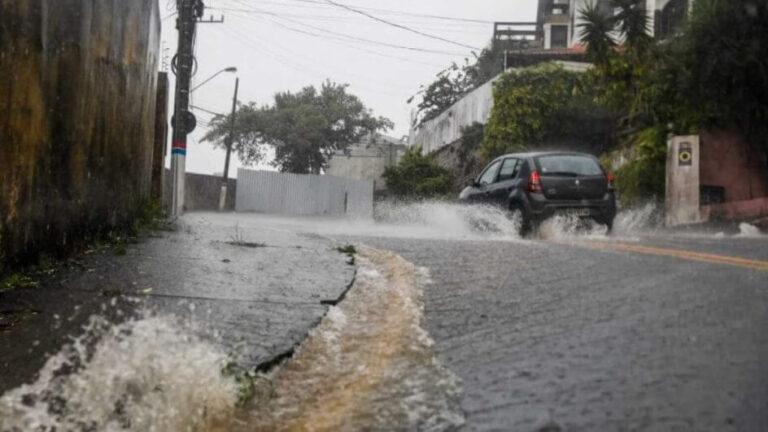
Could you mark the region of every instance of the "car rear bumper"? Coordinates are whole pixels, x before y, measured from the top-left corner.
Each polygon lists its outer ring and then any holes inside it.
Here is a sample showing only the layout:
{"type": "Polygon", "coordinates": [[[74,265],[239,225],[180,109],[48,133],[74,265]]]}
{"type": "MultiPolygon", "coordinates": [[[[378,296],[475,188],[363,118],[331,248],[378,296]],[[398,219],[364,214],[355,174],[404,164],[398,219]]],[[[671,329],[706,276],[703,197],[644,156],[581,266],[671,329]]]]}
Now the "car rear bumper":
{"type": "Polygon", "coordinates": [[[564,200],[553,200],[547,199],[543,194],[532,194],[527,195],[525,210],[530,220],[535,220],[540,221],[560,213],[572,213],[582,217],[590,218],[604,222],[612,221],[616,214],[616,205],[614,193],[607,193],[602,199],[564,200]]]}

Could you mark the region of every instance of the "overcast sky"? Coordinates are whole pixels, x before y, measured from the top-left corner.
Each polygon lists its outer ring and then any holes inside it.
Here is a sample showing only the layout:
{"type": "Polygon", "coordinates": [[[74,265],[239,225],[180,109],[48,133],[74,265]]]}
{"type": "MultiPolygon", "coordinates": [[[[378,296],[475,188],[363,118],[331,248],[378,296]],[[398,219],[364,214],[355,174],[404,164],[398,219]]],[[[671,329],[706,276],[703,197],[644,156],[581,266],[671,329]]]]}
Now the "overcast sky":
{"type": "MultiPolygon", "coordinates": [[[[271,103],[275,92],[287,90],[296,91],[307,85],[318,86],[326,79],[351,85],[348,90],[359,97],[375,114],[387,117],[395,123],[395,128],[387,133],[397,138],[407,135],[411,110],[415,104],[409,105],[405,102],[419,90],[420,85],[429,84],[440,70],[471,55],[471,47],[483,48],[492,37],[493,21],[535,21],[536,0],[333,0],[382,19],[446,40],[442,41],[389,25],[320,0],[206,0],[206,16],[225,16],[225,24],[203,24],[198,27],[196,52],[199,68],[193,80],[193,86],[225,67],[237,66],[237,74],[223,73],[193,93],[192,104],[206,110],[223,113],[230,112],[235,76],[240,76],[240,102],[271,103]]],[[[200,141],[211,115],[197,110],[198,128],[189,138],[186,171],[210,174],[223,171],[224,152],[200,141]]],[[[160,0],[163,19],[163,43],[169,59],[176,52],[175,1],[160,0]]],[[[234,157],[230,175],[234,176],[240,164],[234,157]]],[[[171,73],[171,92],[174,86],[171,73]]]]}

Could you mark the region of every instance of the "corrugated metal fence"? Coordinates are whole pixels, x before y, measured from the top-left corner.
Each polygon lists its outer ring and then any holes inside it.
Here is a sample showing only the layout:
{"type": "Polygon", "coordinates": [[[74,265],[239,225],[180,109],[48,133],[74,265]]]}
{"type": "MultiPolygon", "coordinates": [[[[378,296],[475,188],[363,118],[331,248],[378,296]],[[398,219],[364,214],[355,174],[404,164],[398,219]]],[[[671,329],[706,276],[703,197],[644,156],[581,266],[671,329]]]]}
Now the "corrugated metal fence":
{"type": "Polygon", "coordinates": [[[303,215],[325,215],[330,216],[347,215],[359,217],[371,217],[373,212],[373,185],[371,181],[349,179],[325,175],[305,175],[238,169],[236,204],[236,211],[241,212],[249,211],[276,214],[303,215]]]}

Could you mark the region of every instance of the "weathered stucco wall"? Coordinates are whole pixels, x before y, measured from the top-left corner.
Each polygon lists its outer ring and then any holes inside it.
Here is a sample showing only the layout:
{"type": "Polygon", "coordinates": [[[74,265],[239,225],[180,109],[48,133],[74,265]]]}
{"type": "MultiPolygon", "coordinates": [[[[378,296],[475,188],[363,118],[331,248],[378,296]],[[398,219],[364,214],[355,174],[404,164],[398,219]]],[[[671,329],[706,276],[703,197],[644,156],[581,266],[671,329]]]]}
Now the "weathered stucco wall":
{"type": "Polygon", "coordinates": [[[140,203],[148,196],[150,186],[160,28],[158,0],[0,0],[0,254],[0,263],[21,263],[35,257],[37,253],[63,251],[80,239],[129,221],[140,203]]]}
{"type": "Polygon", "coordinates": [[[701,135],[701,165],[700,180],[702,185],[722,187],[725,191],[725,202],[744,201],[760,198],[768,197],[768,172],[763,154],[757,146],[753,146],[742,136],[736,132],[724,131],[704,131],[701,135]]]}

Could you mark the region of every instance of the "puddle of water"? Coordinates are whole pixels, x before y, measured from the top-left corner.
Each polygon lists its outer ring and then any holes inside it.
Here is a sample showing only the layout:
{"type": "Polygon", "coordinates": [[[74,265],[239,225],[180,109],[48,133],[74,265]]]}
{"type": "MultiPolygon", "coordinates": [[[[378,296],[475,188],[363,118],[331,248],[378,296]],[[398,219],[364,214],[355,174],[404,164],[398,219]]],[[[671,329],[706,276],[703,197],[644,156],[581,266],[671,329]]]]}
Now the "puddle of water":
{"type": "Polygon", "coordinates": [[[424,272],[395,255],[361,247],[363,254],[358,256],[359,270],[355,285],[341,304],[333,308],[289,362],[276,372],[274,379],[275,397],[268,402],[238,416],[239,430],[273,430],[278,431],[301,430],[343,431],[373,430],[444,430],[458,427],[464,422],[459,405],[459,390],[456,378],[436,360],[431,340],[420,325],[422,315],[421,288],[427,280],[424,272]]]}
{"type": "Polygon", "coordinates": [[[231,417],[237,396],[236,382],[220,373],[229,359],[222,350],[196,336],[194,331],[170,317],[148,317],[114,325],[101,318],[92,318],[84,334],[47,361],[36,381],[10,391],[0,397],[0,431],[55,430],[97,431],[124,430],[184,431],[203,430],[215,427],[231,417]]]}

